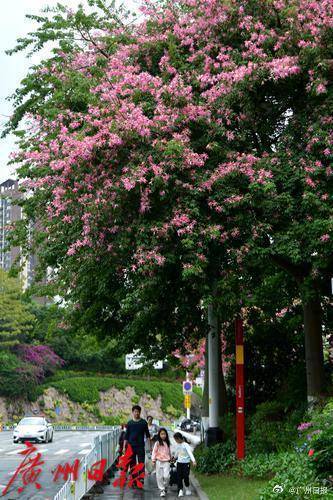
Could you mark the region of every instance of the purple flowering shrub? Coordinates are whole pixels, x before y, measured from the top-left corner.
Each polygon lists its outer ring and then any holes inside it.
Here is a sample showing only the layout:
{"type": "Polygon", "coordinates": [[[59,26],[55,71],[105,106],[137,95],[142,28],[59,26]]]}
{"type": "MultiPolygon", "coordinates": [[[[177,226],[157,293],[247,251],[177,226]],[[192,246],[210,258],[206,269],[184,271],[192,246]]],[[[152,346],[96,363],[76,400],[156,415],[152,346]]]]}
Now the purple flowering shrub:
{"type": "Polygon", "coordinates": [[[57,355],[49,346],[45,345],[34,345],[20,344],[16,349],[17,354],[21,360],[32,365],[37,368],[37,376],[40,381],[48,375],[52,375],[56,370],[64,365],[64,360],[57,355]]]}

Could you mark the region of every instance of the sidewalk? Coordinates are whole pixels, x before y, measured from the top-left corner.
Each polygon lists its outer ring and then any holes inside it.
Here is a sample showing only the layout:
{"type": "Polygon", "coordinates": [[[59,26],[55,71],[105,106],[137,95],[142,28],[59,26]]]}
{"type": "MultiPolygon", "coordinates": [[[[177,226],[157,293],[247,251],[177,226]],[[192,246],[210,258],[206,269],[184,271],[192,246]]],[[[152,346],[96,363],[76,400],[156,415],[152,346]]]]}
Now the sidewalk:
{"type": "MultiPolygon", "coordinates": [[[[156,480],[156,475],[152,474],[145,479],[144,491],[129,489],[128,488],[122,491],[120,488],[116,488],[111,485],[115,478],[111,478],[111,484],[104,487],[104,493],[99,495],[95,494],[93,498],[96,500],[114,500],[118,499],[131,500],[156,500],[160,498],[160,493],[157,487],[156,480]]],[[[173,485],[169,490],[165,498],[169,500],[174,500],[178,498],[177,491],[177,486],[173,485]]],[[[191,486],[191,490],[193,494],[190,496],[184,496],[184,499],[195,500],[199,499],[192,485],[191,486]]]]}

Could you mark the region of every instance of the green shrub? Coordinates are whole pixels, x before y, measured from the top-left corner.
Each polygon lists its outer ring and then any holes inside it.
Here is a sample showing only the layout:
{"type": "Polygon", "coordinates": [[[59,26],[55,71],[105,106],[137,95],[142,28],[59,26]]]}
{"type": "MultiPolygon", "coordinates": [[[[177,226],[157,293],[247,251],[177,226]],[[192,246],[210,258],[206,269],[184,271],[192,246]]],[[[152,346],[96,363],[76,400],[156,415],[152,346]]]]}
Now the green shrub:
{"type": "Polygon", "coordinates": [[[264,422],[273,421],[278,421],[282,420],[285,415],[285,410],[283,405],[278,401],[267,401],[258,405],[257,405],[255,413],[251,419],[251,423],[254,427],[259,425],[264,422]]]}
{"type": "Polygon", "coordinates": [[[8,397],[13,399],[18,397],[27,398],[32,401],[37,398],[39,394],[38,387],[38,369],[34,366],[22,361],[14,354],[3,350],[0,354],[0,396],[8,397]]]}
{"type": "Polygon", "coordinates": [[[214,446],[210,447],[200,447],[196,452],[197,469],[199,473],[207,473],[212,474],[225,472],[232,467],[235,462],[235,444],[231,441],[226,441],[228,442],[218,444],[214,446]]]}
{"type": "Polygon", "coordinates": [[[235,466],[234,470],[240,474],[246,477],[260,479],[264,479],[273,477],[276,473],[276,471],[284,467],[284,465],[288,460],[289,454],[285,452],[283,453],[267,453],[252,455],[247,456],[246,458],[235,466]]]}
{"type": "Polygon", "coordinates": [[[61,392],[68,395],[71,400],[80,403],[97,403],[100,398],[99,392],[108,391],[112,386],[119,390],[124,390],[128,387],[133,387],[137,396],[141,396],[146,393],[156,400],[161,395],[161,400],[162,410],[167,413],[168,407],[174,407],[176,414],[175,416],[179,416],[182,412],[183,402],[183,396],[181,384],[177,384],[161,381],[134,380],[130,379],[117,379],[109,377],[83,376],[75,376],[62,380],[53,379],[47,384],[55,388],[61,392]]]}
{"type": "Polygon", "coordinates": [[[333,426],[332,424],[320,430],[318,434],[314,434],[310,442],[310,449],[313,450],[313,454],[310,458],[311,464],[316,474],[320,477],[327,478],[330,474],[333,475],[333,426]]]}
{"type": "Polygon", "coordinates": [[[102,425],[109,425],[111,426],[116,425],[114,426],[122,425],[126,419],[121,415],[116,415],[114,416],[103,416],[102,419],[102,425]]]}
{"type": "Polygon", "coordinates": [[[279,401],[270,401],[258,405],[256,413],[251,417],[249,427],[249,437],[247,441],[247,448],[250,453],[267,453],[285,451],[291,448],[293,443],[297,437],[297,430],[296,423],[299,417],[299,412],[286,415],[284,407],[279,401]]]}
{"type": "Polygon", "coordinates": [[[251,429],[251,433],[247,442],[247,448],[250,453],[267,453],[283,451],[290,449],[292,446],[297,434],[295,427],[287,422],[265,422],[258,426],[251,429]]]}
{"type": "Polygon", "coordinates": [[[312,468],[319,477],[324,478],[328,478],[330,474],[333,475],[333,400],[329,400],[324,407],[319,407],[311,416],[311,427],[302,431],[302,440],[307,442],[307,445],[304,450],[305,451],[313,450],[309,453],[313,454],[309,458],[312,468]]]}
{"type": "Polygon", "coordinates": [[[298,453],[285,454],[285,458],[274,478],[270,480],[260,494],[260,500],[278,499],[289,500],[292,498],[301,499],[313,499],[322,497],[326,500],[333,499],[333,494],[328,489],[325,495],[313,494],[313,488],[317,487],[321,488],[326,487],[317,480],[316,476],[309,463],[307,455],[298,453]]]}
{"type": "Polygon", "coordinates": [[[219,426],[223,431],[226,440],[231,440],[235,441],[236,439],[236,420],[235,415],[234,415],[230,413],[226,415],[225,415],[219,419],[219,426]]]}

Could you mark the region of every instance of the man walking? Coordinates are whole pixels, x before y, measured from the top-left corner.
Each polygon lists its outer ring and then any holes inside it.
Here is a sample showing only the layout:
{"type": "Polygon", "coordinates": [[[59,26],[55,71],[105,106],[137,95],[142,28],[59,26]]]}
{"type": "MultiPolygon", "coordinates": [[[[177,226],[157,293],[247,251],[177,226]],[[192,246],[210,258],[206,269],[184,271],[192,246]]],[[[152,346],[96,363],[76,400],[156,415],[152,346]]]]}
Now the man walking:
{"type": "MultiPolygon", "coordinates": [[[[131,470],[135,467],[136,463],[143,463],[143,467],[142,472],[144,472],[145,456],[145,435],[150,444],[150,435],[148,427],[147,421],[141,418],[141,407],[138,405],[134,405],[132,408],[133,419],[128,422],[124,441],[124,447],[126,451],[127,444],[130,444],[133,451],[133,454],[131,458],[130,465],[131,470]]],[[[150,446],[151,449],[151,443],[150,446]]]]}

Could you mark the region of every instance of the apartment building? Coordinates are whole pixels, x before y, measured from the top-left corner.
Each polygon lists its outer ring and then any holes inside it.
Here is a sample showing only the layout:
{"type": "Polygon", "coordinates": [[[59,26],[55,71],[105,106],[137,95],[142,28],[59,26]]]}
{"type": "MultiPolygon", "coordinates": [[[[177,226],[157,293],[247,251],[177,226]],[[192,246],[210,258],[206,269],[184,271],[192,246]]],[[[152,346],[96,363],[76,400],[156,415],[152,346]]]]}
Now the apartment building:
{"type": "MultiPolygon", "coordinates": [[[[13,264],[23,264],[19,261],[20,257],[20,248],[16,247],[9,247],[8,238],[10,230],[10,226],[16,221],[20,220],[23,216],[21,207],[16,202],[23,197],[23,193],[19,191],[19,185],[17,180],[9,179],[0,184],[0,267],[7,271],[10,269],[13,264]]],[[[25,289],[30,286],[33,280],[36,263],[36,257],[31,254],[24,262],[22,269],[21,276],[24,290],[25,289]]]]}

